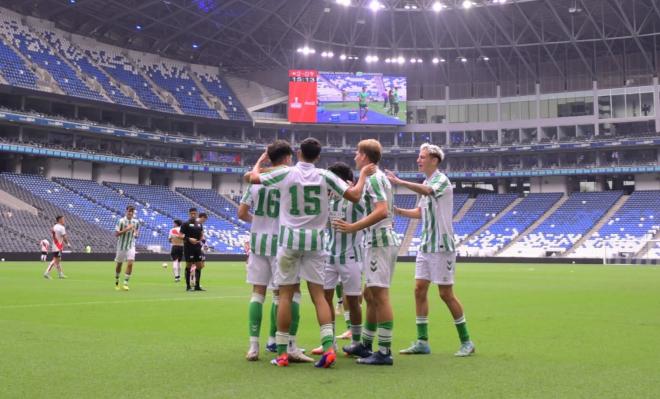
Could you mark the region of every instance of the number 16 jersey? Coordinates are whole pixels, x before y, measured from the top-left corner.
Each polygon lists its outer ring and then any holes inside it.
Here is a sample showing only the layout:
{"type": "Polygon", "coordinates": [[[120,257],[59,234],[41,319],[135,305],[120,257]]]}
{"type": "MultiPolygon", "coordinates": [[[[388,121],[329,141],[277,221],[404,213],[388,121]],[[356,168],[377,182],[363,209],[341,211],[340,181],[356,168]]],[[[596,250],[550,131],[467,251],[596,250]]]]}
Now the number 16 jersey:
{"type": "Polygon", "coordinates": [[[241,203],[249,206],[253,213],[250,234],[250,251],[256,255],[267,256],[276,256],[278,245],[279,221],[280,189],[272,187],[266,187],[262,185],[249,185],[241,199],[241,203]]]}
{"type": "Polygon", "coordinates": [[[281,194],[279,218],[279,245],[289,249],[305,251],[315,251],[322,250],[325,244],[324,231],[329,216],[328,205],[329,201],[328,190],[332,191],[342,198],[348,188],[347,184],[334,174],[326,170],[316,168],[312,163],[298,162],[295,166],[282,168],[260,175],[260,180],[263,186],[268,187],[278,188],[281,194]]]}

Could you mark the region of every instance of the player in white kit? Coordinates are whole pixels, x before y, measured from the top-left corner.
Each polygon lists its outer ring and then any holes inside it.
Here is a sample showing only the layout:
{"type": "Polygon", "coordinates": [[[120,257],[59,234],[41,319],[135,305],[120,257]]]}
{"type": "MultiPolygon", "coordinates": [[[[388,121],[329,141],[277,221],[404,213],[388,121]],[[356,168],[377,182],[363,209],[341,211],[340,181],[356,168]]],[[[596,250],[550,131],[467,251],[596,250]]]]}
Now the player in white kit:
{"type": "Polygon", "coordinates": [[[42,262],[46,262],[49,249],[50,249],[50,242],[46,239],[44,239],[40,241],[39,245],[41,253],[41,260],[42,262]]]}
{"type": "Polygon", "coordinates": [[[59,278],[62,279],[66,278],[61,265],[61,259],[63,250],[65,245],[71,247],[66,234],[65,221],[64,216],[56,216],[56,224],[52,227],[51,232],[52,239],[54,248],[52,253],[53,257],[46,270],[44,273],[44,278],[50,279],[50,272],[54,265],[57,269],[59,278]]]}
{"type": "MultiPolygon", "coordinates": [[[[279,291],[273,281],[277,265],[280,203],[281,193],[277,187],[266,187],[262,185],[249,185],[244,194],[239,205],[238,214],[240,219],[251,224],[247,269],[247,282],[253,286],[248,314],[250,346],[246,356],[247,361],[258,361],[260,329],[263,313],[263,305],[268,287],[273,290],[273,300],[271,308],[271,326],[267,351],[276,351],[275,337],[276,333],[276,315],[279,302],[279,291]]],[[[288,351],[289,360],[293,362],[313,362],[313,359],[305,355],[296,345],[296,338],[300,317],[300,295],[299,291],[293,295],[292,310],[292,321],[289,331],[290,337],[288,351]]],[[[292,162],[293,151],[287,141],[278,140],[268,146],[267,153],[273,169],[290,166],[292,162]]]]}
{"type": "MultiPolygon", "coordinates": [[[[379,169],[368,179],[364,194],[365,212],[366,217],[355,223],[350,223],[343,220],[334,221],[333,225],[338,231],[351,233],[365,229],[365,246],[364,263],[366,286],[364,296],[367,306],[366,322],[362,334],[363,343],[353,344],[343,348],[345,353],[358,357],[357,363],[367,365],[393,365],[393,359],[391,355],[391,346],[394,322],[389,290],[394,271],[400,244],[399,239],[393,228],[392,216],[393,202],[393,191],[390,183],[382,170],[379,169]],[[375,333],[378,337],[378,350],[374,352],[370,351],[375,333]]],[[[362,170],[366,165],[378,163],[382,156],[382,146],[376,139],[360,140],[355,157],[356,167],[362,170]]]]}
{"type": "Polygon", "coordinates": [[[444,152],[437,146],[426,143],[421,146],[417,161],[419,170],[427,176],[422,184],[405,181],[388,171],[388,177],[393,184],[405,187],[421,195],[418,205],[415,209],[395,209],[395,212],[403,216],[420,219],[423,227],[420,246],[416,261],[415,278],[416,282],[415,289],[417,340],[408,348],[401,350],[400,354],[427,354],[431,352],[428,342],[428,316],[429,308],[427,295],[430,284],[438,285],[440,296],[452,314],[461,344],[455,355],[461,357],[469,356],[475,352],[475,347],[470,338],[462,305],[453,292],[454,277],[456,266],[456,252],[453,229],[453,187],[447,176],[437,169],[444,158],[444,152]]]}
{"type": "Polygon", "coordinates": [[[353,202],[359,202],[368,173],[374,168],[365,168],[355,186],[350,188],[346,183],[332,173],[315,167],[314,163],[318,161],[321,151],[320,142],[312,137],[303,141],[297,154],[299,161],[295,166],[280,168],[264,174],[260,174],[261,163],[266,159],[267,154],[262,155],[248,177],[251,183],[280,189],[280,230],[278,236],[277,268],[275,282],[280,287],[280,302],[278,312],[278,330],[276,336],[278,356],[272,363],[278,366],[289,366],[287,350],[291,320],[291,303],[299,278],[307,281],[310,295],[315,306],[321,334],[321,343],[325,352],[315,366],[325,368],[332,366],[336,358],[336,354],[333,345],[334,338],[331,315],[333,311],[325,298],[323,289],[326,254],[324,250],[325,234],[324,230],[328,219],[328,189],[353,202]]]}

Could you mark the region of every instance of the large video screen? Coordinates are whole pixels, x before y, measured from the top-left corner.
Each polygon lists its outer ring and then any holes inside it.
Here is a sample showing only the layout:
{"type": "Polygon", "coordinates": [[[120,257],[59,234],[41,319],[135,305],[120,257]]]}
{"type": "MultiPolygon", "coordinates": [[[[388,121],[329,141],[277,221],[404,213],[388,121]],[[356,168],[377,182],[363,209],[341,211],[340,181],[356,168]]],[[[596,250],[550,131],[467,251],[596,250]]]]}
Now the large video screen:
{"type": "Polygon", "coordinates": [[[407,102],[407,86],[406,77],[373,73],[323,72],[304,70],[304,71],[289,71],[289,118],[291,122],[330,124],[406,125],[407,102]],[[315,84],[315,89],[311,86],[315,84]]]}
{"type": "Polygon", "coordinates": [[[379,124],[404,125],[406,121],[407,82],[405,76],[395,76],[376,73],[359,73],[319,72],[317,84],[317,95],[319,103],[317,110],[317,123],[379,124]]]}

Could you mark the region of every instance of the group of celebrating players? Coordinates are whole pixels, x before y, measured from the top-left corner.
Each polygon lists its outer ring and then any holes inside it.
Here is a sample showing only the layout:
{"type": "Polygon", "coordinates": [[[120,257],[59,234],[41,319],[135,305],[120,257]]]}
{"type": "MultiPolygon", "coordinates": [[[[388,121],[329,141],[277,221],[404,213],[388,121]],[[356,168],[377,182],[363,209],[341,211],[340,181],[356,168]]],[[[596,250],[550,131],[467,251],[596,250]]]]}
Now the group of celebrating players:
{"type": "MultiPolygon", "coordinates": [[[[322,356],[315,363],[315,367],[328,368],[336,362],[337,350],[333,304],[333,295],[338,284],[342,287],[347,311],[345,317],[349,330],[339,338],[350,338],[352,342],[342,348],[344,353],[357,358],[357,363],[365,365],[393,365],[391,347],[394,325],[394,318],[389,293],[400,244],[393,226],[393,214],[421,220],[423,227],[415,271],[415,290],[417,340],[399,354],[430,354],[427,293],[431,283],[438,286],[440,295],[453,317],[460,341],[456,356],[469,356],[476,351],[467,329],[463,308],[453,291],[456,256],[452,222],[453,190],[448,178],[438,168],[445,155],[438,146],[427,144],[421,146],[417,161],[419,169],[427,177],[422,184],[402,180],[390,171],[382,171],[377,166],[383,154],[379,141],[371,139],[361,141],[356,149],[355,166],[361,172],[355,183],[351,166],[339,161],[325,170],[314,167],[321,155],[321,143],[313,137],[303,140],[296,155],[299,162],[293,164],[294,151],[288,142],[279,139],[270,145],[244,179],[249,183],[239,206],[239,218],[251,224],[250,240],[247,244],[247,282],[253,286],[249,307],[249,347],[246,357],[251,362],[259,359],[259,341],[265,296],[269,288],[273,292],[269,338],[265,349],[278,354],[270,363],[282,367],[292,362],[315,362],[297,347],[296,339],[300,318],[300,282],[305,279],[320,328],[321,346],[311,352],[322,356]],[[394,207],[393,185],[399,185],[420,195],[418,205],[411,210],[394,207]],[[366,301],[366,316],[363,322],[362,300],[366,301]],[[372,349],[377,338],[378,347],[372,349]]],[[[180,282],[181,262],[185,260],[186,291],[204,291],[200,284],[204,260],[204,225],[208,216],[191,207],[188,221],[175,220],[169,236],[175,281],[180,282]]],[[[115,289],[128,291],[135,255],[135,242],[140,230],[134,207],[129,205],[124,216],[117,221],[115,232],[117,239],[115,289]],[[124,261],[127,265],[122,286],[119,282],[124,261]]],[[[64,245],[69,245],[62,215],[51,231],[55,250],[43,277],[50,278],[51,268],[56,267],[61,278],[65,278],[60,262],[64,245]]],[[[48,250],[48,243],[41,242],[43,261],[48,250]]]]}
{"type": "Polygon", "coordinates": [[[357,358],[357,363],[367,365],[393,365],[391,347],[394,319],[389,293],[400,244],[393,227],[393,214],[421,220],[423,228],[419,253],[416,260],[415,285],[417,340],[399,354],[429,354],[427,292],[431,284],[438,285],[440,296],[453,316],[461,344],[455,355],[463,357],[474,353],[475,348],[469,336],[462,306],[454,294],[455,249],[452,223],[453,189],[447,177],[437,170],[445,155],[437,145],[423,144],[417,162],[427,179],[421,184],[401,180],[391,172],[379,170],[382,148],[377,140],[363,140],[358,144],[354,164],[360,173],[356,183],[350,166],[339,162],[325,170],[314,167],[322,152],[319,140],[308,138],[301,143],[296,164],[292,162],[294,153],[288,142],[279,140],[271,144],[245,178],[250,184],[240,202],[239,217],[251,225],[246,281],[253,286],[249,307],[249,327],[250,343],[246,358],[250,361],[258,360],[263,305],[268,287],[273,290],[270,334],[266,350],[278,353],[271,363],[278,366],[288,366],[290,362],[314,362],[295,345],[300,316],[300,280],[306,280],[320,328],[321,346],[311,352],[322,356],[314,365],[326,369],[334,364],[337,354],[332,300],[336,285],[342,285],[350,328],[351,344],[342,347],[343,353],[357,358]],[[400,185],[422,196],[415,209],[400,209],[394,206],[392,185],[400,185]],[[366,321],[362,316],[362,298],[366,303],[366,321]],[[377,351],[372,349],[377,337],[377,351]],[[265,168],[267,159],[271,165],[265,168]]]}

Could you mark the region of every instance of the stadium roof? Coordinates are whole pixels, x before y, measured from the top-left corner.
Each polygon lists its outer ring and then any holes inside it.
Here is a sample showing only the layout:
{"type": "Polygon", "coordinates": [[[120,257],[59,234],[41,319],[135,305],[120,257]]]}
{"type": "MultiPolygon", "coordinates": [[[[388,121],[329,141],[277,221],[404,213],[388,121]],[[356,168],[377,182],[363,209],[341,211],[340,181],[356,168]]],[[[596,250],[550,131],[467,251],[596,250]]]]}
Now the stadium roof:
{"type": "Polygon", "coordinates": [[[537,60],[550,60],[560,71],[563,60],[568,56],[578,59],[593,77],[595,58],[605,56],[620,65],[627,52],[641,53],[648,70],[656,71],[656,39],[660,31],[660,3],[655,0],[351,0],[347,7],[334,0],[0,0],[1,5],[22,13],[54,21],[60,28],[116,45],[199,63],[221,65],[234,72],[296,67],[324,61],[329,68],[358,69],[368,55],[378,55],[380,63],[389,57],[415,58],[430,61],[459,60],[463,57],[485,61],[498,59],[507,63],[518,63],[531,75],[538,74],[537,60]],[[305,46],[316,53],[306,55],[302,50],[305,46]],[[322,52],[334,55],[320,61],[322,52]],[[340,60],[341,54],[358,58],[340,60]]]}

